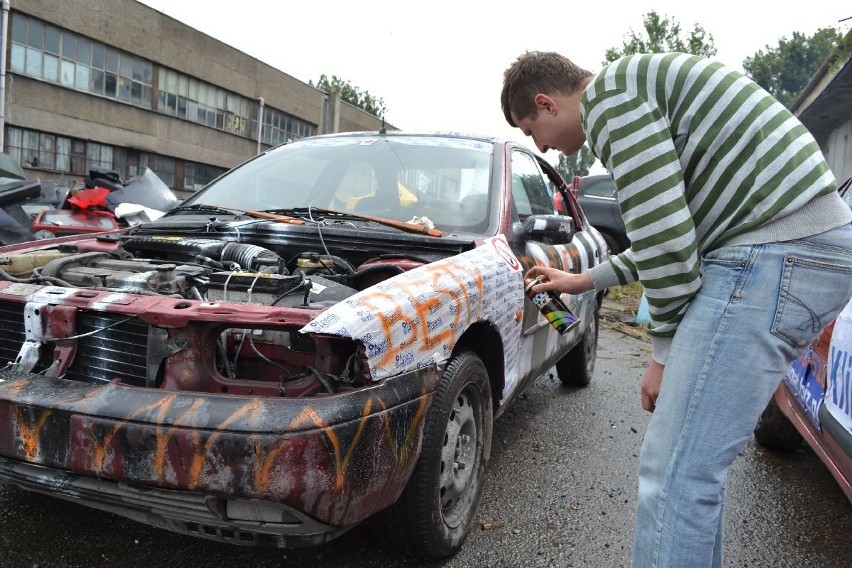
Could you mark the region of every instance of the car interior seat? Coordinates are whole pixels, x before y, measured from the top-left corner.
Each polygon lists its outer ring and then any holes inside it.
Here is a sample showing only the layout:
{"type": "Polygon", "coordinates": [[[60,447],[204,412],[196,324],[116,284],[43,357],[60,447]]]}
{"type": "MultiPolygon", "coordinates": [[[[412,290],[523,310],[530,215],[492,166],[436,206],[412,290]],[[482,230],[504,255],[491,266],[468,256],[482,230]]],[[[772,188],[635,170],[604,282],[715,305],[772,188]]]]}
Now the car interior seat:
{"type": "Polygon", "coordinates": [[[464,225],[477,225],[481,223],[486,219],[487,211],[488,195],[485,193],[478,193],[465,196],[460,203],[460,208],[464,225]]]}
{"type": "Polygon", "coordinates": [[[399,198],[395,191],[388,193],[380,193],[365,197],[357,201],[353,209],[357,213],[379,213],[392,211],[395,212],[399,210],[400,206],[399,198]]]}

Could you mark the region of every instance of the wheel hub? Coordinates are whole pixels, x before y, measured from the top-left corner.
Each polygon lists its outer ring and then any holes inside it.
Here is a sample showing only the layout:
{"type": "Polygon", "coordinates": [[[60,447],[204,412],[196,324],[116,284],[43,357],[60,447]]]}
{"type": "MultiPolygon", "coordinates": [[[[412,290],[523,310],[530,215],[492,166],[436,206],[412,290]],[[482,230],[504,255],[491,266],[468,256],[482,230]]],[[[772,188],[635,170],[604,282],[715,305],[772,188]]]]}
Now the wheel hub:
{"type": "Polygon", "coordinates": [[[452,524],[454,517],[464,513],[467,494],[473,485],[477,456],[476,452],[478,435],[476,413],[467,392],[463,392],[455,399],[448,422],[442,449],[440,486],[441,505],[446,521],[452,524]]]}

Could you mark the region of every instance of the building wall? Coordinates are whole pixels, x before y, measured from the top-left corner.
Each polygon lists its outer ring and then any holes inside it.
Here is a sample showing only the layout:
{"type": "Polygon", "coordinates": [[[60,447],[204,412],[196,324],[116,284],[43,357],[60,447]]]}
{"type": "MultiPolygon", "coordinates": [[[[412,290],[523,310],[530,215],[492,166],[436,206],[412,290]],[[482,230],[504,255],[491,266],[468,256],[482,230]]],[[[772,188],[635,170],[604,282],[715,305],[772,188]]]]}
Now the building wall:
{"type": "MultiPolygon", "coordinates": [[[[170,69],[242,96],[255,103],[250,119],[257,119],[257,101],[262,97],[266,113],[275,110],[312,125],[315,133],[380,129],[381,120],[252,57],[134,0],[12,0],[10,11],[27,15],[153,62],[154,66],[154,109],[150,110],[127,103],[79,91],[46,81],[7,71],[6,102],[6,125],[91,141],[223,168],[233,167],[256,153],[258,147],[256,135],[250,130],[245,137],[156,111],[159,67],[170,69]]],[[[31,177],[55,178],[57,173],[30,168],[31,177]]]]}
{"type": "Polygon", "coordinates": [[[128,104],[119,103],[23,76],[12,75],[7,88],[7,124],[124,147],[148,151],[168,156],[183,158],[198,162],[229,167],[256,153],[256,141],[222,132],[188,121],[182,120],[128,104]]]}
{"type": "Polygon", "coordinates": [[[364,131],[378,131],[384,126],[383,121],[379,118],[369,114],[354,106],[348,103],[340,101],[340,118],[337,131],[341,132],[364,131]]]}
{"type": "Polygon", "coordinates": [[[838,181],[845,179],[845,177],[852,173],[852,118],[832,130],[822,148],[827,161],[831,169],[838,181]]]}

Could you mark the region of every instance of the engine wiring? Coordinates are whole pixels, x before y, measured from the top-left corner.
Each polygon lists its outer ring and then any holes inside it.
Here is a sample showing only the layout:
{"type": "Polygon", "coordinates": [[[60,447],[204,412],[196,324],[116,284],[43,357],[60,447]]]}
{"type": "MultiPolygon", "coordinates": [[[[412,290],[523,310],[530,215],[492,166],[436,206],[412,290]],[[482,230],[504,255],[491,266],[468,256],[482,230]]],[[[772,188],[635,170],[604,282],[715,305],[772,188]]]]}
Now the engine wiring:
{"type": "Polygon", "coordinates": [[[94,335],[131,321],[135,319],[135,316],[128,317],[97,329],[84,333],[66,337],[46,338],[42,340],[45,343],[54,343],[59,341],[74,340],[94,335]]]}

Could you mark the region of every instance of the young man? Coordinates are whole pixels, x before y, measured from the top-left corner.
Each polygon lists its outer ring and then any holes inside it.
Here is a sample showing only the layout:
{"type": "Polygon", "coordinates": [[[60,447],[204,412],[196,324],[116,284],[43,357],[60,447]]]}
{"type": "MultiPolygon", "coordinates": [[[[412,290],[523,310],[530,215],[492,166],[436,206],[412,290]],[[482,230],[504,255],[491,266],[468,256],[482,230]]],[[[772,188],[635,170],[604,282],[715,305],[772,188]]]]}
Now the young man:
{"type": "Polygon", "coordinates": [[[527,277],[543,276],[545,281],[534,289],[573,293],[641,281],[650,307],[653,353],[641,385],[642,406],[652,414],[641,452],[633,553],[633,567],[721,567],[724,488],[729,467],[748,438],[788,366],[839,312],[852,296],[852,212],[836,193],[835,180],[811,135],[788,110],[741,73],[709,59],[680,53],[633,55],[615,61],[594,76],[557,53],[527,52],[506,69],[500,103],[507,121],[531,136],[541,153],[554,148],[570,156],[587,141],[614,179],[632,248],[583,274],[570,274],[551,268],[533,267],[527,277]]]}

